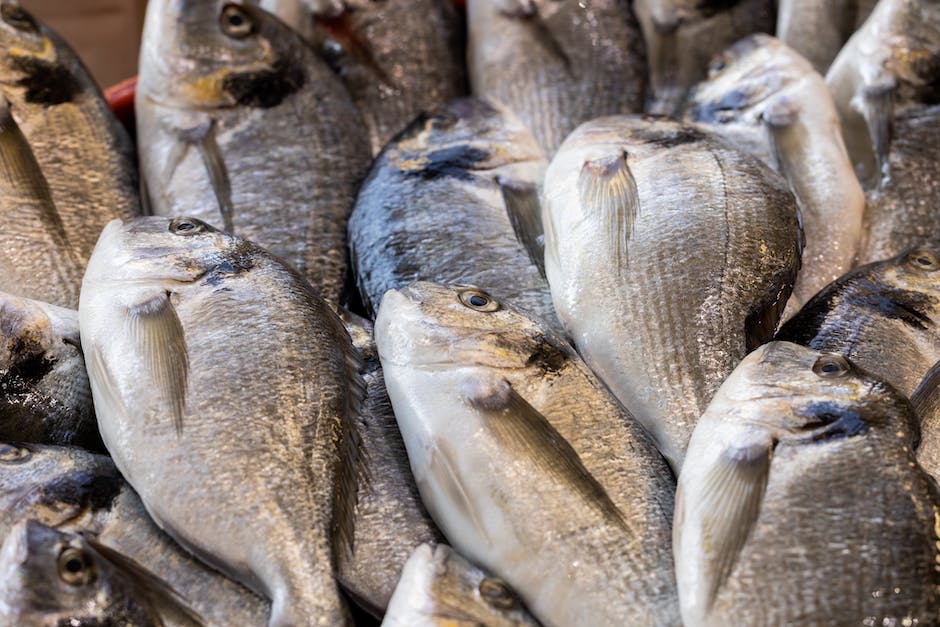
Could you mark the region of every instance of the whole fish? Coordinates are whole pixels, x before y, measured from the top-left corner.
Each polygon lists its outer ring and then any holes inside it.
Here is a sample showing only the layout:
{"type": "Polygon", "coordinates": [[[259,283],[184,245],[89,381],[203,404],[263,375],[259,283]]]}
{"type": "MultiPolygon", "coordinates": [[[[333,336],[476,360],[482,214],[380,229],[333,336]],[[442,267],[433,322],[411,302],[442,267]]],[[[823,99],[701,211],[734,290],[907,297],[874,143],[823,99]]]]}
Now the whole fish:
{"type": "Polygon", "coordinates": [[[585,361],[650,433],[677,472],[695,422],[720,384],[746,353],[772,337],[800,264],[800,231],[794,199],[783,180],[756,159],[711,136],[675,122],[623,116],[599,119],[584,125],[569,137],[546,171],[543,209],[546,271],[557,313],[585,361]]]}
{"type": "Polygon", "coordinates": [[[709,60],[746,35],[757,32],[774,33],[775,9],[774,0],[635,0],[633,6],[646,43],[650,80],[650,95],[646,109],[650,113],[673,115],[680,113],[689,89],[705,77],[709,60]]]}
{"type": "Polygon", "coordinates": [[[669,538],[674,486],[670,470],[647,436],[566,344],[543,324],[477,288],[417,283],[385,294],[376,323],[376,338],[387,386],[421,496],[430,513],[457,552],[509,583],[539,622],[548,625],[670,625],[679,623],[669,538]]]}
{"type": "Polygon", "coordinates": [[[296,268],[332,303],[340,299],[346,266],[345,226],[354,201],[356,188],[371,158],[367,130],[340,80],[295,32],[259,8],[212,0],[157,0],[148,4],[141,56],[136,108],[141,165],[153,214],[169,216],[191,215],[264,246],[296,268]]]}
{"type": "Polygon", "coordinates": [[[461,19],[450,0],[325,0],[261,0],[260,6],[274,13],[303,35],[339,76],[368,125],[373,154],[377,153],[419,113],[464,94],[466,90],[461,19]]]}
{"type": "Polygon", "coordinates": [[[805,237],[801,268],[784,319],[789,317],[822,288],[849,270],[854,264],[861,243],[865,197],[843,144],[838,115],[823,79],[805,59],[777,39],[765,34],[754,34],[736,43],[713,62],[707,80],[699,84],[692,93],[686,119],[722,136],[739,147],[759,157],[786,177],[800,210],[805,237]]]}
{"type": "Polygon", "coordinates": [[[0,293],[0,440],[81,446],[101,450],[103,446],[98,435],[90,388],[81,351],[77,311],[0,293]]]}
{"type": "Polygon", "coordinates": [[[845,357],[776,341],[751,353],[724,383],[695,428],[677,490],[674,544],[683,620],[687,625],[782,625],[786,624],[901,625],[935,624],[940,609],[940,528],[940,502],[936,483],[914,460],[913,449],[918,424],[909,404],[891,386],[853,366],[845,357]]]}
{"type": "Polygon", "coordinates": [[[778,331],[775,339],[796,343],[818,350],[844,355],[865,370],[883,379],[912,401],[921,419],[921,436],[917,456],[922,466],[935,477],[940,478],[940,367],[935,366],[940,360],[940,257],[929,248],[915,248],[896,257],[857,268],[824,289],[778,331]]]}
{"type": "Polygon", "coordinates": [[[876,0],[779,0],[778,5],[776,36],[787,45],[807,59],[820,74],[824,74],[843,46],[855,31],[863,24],[876,4],[876,0]]]}
{"type": "Polygon", "coordinates": [[[61,217],[32,149],[13,117],[8,103],[0,98],[0,214],[4,227],[0,232],[0,291],[73,309],[77,308],[83,264],[70,242],[61,217]]]}
{"type": "Polygon", "coordinates": [[[240,585],[195,559],[153,523],[136,494],[122,478],[110,458],[74,448],[7,444],[0,446],[0,543],[19,520],[34,520],[60,531],[82,534],[133,560],[149,571],[157,574],[196,612],[212,625],[263,625],[269,613],[269,604],[240,585]]]}
{"type": "Polygon", "coordinates": [[[361,397],[358,359],[343,325],[327,304],[301,276],[255,244],[221,232],[196,219],[154,217],[106,226],[86,270],[79,313],[82,342],[102,438],[121,472],[138,493],[156,523],[197,556],[272,601],[271,626],[345,623],[349,617],[333,576],[334,552],[349,549],[359,469],[353,422],[361,397]]]}
{"type": "Polygon", "coordinates": [[[113,219],[129,219],[141,213],[137,167],[133,145],[125,130],[111,111],[99,88],[73,50],[59,37],[25,10],[14,0],[3,0],[0,5],[0,93],[11,105],[13,115],[25,136],[46,179],[61,220],[61,226],[83,268],[93,249],[102,228],[113,219]]]}
{"type": "Polygon", "coordinates": [[[446,283],[473,283],[492,292],[495,296],[547,320],[560,329],[553,311],[547,283],[539,271],[540,254],[533,254],[525,245],[540,230],[538,190],[546,165],[544,154],[523,124],[504,107],[476,99],[459,99],[419,117],[378,156],[360,192],[350,223],[350,249],[359,288],[365,303],[375,311],[385,291],[422,280],[446,283]]]}
{"type": "Polygon", "coordinates": [[[383,627],[445,627],[456,623],[492,627],[537,626],[537,622],[527,613],[514,593],[501,580],[488,576],[445,544],[434,546],[424,544],[416,548],[406,564],[402,576],[383,621],[383,627]]]}
{"type": "Polygon", "coordinates": [[[467,0],[468,39],[467,55],[472,91],[477,96],[503,103],[518,115],[546,151],[552,155],[567,135],[581,123],[599,116],[642,111],[646,80],[645,57],[642,36],[629,2],[619,0],[467,0]]]}
{"type": "Polygon", "coordinates": [[[415,548],[424,543],[439,543],[444,539],[423,506],[408,461],[407,455],[384,384],[383,374],[373,336],[372,322],[343,311],[343,321],[362,360],[361,374],[365,385],[366,394],[356,426],[362,450],[361,462],[369,479],[359,487],[353,530],[352,551],[337,554],[337,578],[358,604],[377,616],[383,615],[401,576],[402,570],[415,548]]]}
{"type": "Polygon", "coordinates": [[[0,551],[0,618],[4,624],[33,627],[55,627],[69,625],[132,625],[142,627],[163,627],[165,617],[180,625],[203,625],[202,620],[159,578],[131,560],[89,538],[61,532],[34,521],[23,521],[14,527],[7,536],[0,551]]]}

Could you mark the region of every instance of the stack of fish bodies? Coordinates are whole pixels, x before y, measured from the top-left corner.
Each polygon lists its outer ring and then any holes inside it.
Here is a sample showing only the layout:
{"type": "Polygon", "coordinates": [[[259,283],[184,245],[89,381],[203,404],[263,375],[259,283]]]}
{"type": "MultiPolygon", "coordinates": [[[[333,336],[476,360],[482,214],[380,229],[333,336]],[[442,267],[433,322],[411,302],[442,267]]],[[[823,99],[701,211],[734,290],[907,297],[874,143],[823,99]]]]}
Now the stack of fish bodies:
{"type": "Polygon", "coordinates": [[[72,51],[12,0],[0,4],[0,443],[0,624],[264,625],[449,625],[940,624],[940,267],[937,86],[940,82],[940,11],[929,0],[697,2],[670,0],[467,0],[465,17],[446,0],[150,0],[146,19],[137,102],[138,181],[132,144],[72,51]]]}

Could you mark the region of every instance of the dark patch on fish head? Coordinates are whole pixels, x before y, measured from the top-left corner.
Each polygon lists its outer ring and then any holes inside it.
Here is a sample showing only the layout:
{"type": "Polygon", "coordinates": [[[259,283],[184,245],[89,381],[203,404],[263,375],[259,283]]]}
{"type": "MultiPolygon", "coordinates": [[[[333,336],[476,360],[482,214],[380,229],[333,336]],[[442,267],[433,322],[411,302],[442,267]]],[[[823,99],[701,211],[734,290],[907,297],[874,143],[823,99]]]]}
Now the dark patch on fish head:
{"type": "Polygon", "coordinates": [[[14,57],[11,61],[13,66],[24,75],[15,84],[25,90],[25,100],[30,103],[52,106],[73,101],[82,92],[82,86],[71,71],[65,66],[40,59],[28,57],[14,57]]]}
{"type": "Polygon", "coordinates": [[[796,409],[795,413],[806,421],[801,425],[800,430],[804,437],[803,441],[814,442],[819,442],[850,438],[868,433],[869,427],[859,411],[836,402],[830,401],[817,401],[796,409]]]}
{"type": "Polygon", "coordinates": [[[696,102],[693,106],[690,113],[691,119],[698,122],[722,124],[732,122],[737,118],[740,111],[750,106],[751,100],[750,95],[738,89],[725,94],[719,99],[706,102],[696,102]]]}
{"type": "MultiPolygon", "coordinates": [[[[656,125],[635,127],[629,131],[630,137],[648,144],[667,149],[706,140],[704,134],[692,128],[672,123],[671,128],[656,125]]],[[[644,115],[642,120],[650,122],[667,121],[669,119],[658,116],[644,115]]]]}
{"type": "Polygon", "coordinates": [[[238,105],[264,109],[278,106],[289,96],[300,90],[306,82],[306,75],[300,66],[285,59],[278,59],[270,69],[233,73],[226,76],[223,80],[223,88],[235,101],[238,105]]]}
{"type": "Polygon", "coordinates": [[[211,286],[219,286],[227,279],[240,274],[251,271],[257,264],[259,248],[245,240],[237,239],[219,262],[206,273],[203,284],[211,286]]]}
{"type": "Polygon", "coordinates": [[[419,160],[419,166],[402,171],[408,177],[419,177],[425,180],[431,180],[444,177],[450,177],[460,180],[470,180],[474,178],[472,171],[476,165],[488,159],[491,153],[464,143],[431,151],[427,153],[419,160]]]}
{"type": "Polygon", "coordinates": [[[563,341],[558,338],[550,338],[547,336],[542,336],[541,341],[537,335],[534,339],[535,345],[535,349],[530,355],[526,363],[526,367],[533,367],[539,369],[546,377],[560,372],[570,363],[571,357],[569,352],[561,348],[563,341]]]}

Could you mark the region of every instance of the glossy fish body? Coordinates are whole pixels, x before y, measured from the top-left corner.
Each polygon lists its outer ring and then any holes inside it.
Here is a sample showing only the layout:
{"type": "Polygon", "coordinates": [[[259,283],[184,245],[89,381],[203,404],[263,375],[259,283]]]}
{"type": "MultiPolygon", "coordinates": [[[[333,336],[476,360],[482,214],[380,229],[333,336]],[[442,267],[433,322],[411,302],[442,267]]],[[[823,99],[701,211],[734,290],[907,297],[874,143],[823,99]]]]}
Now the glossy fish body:
{"type": "Polygon", "coordinates": [[[15,119],[29,143],[44,176],[59,214],[64,232],[83,268],[104,225],[113,219],[129,219],[140,214],[139,185],[133,145],[125,130],[112,113],[99,88],[72,49],[54,33],[38,22],[15,1],[5,0],[0,5],[0,92],[9,102],[15,119]]]}
{"type": "Polygon", "coordinates": [[[269,604],[240,585],[203,564],[184,550],[153,523],[136,494],[123,479],[109,458],[72,448],[30,445],[0,445],[0,512],[0,543],[19,520],[33,520],[64,532],[83,534],[133,560],[149,571],[155,573],[210,625],[264,625],[269,612],[269,604]]]}
{"type": "Polygon", "coordinates": [[[674,482],[667,465],[643,431],[601,385],[569,347],[542,324],[476,288],[419,283],[385,294],[376,323],[376,339],[389,393],[423,501],[454,549],[508,583],[542,625],[662,625],[679,624],[669,543],[674,482]]]}
{"type": "Polygon", "coordinates": [[[537,222],[538,190],[546,165],[543,152],[520,121],[501,106],[474,99],[460,99],[421,116],[380,154],[361,190],[350,223],[350,248],[358,284],[364,301],[375,311],[384,292],[420,280],[448,283],[473,283],[493,292],[495,296],[554,323],[554,316],[548,287],[526,247],[520,242],[513,220],[517,205],[523,206],[537,222]]]}
{"type": "Polygon", "coordinates": [[[340,552],[337,557],[337,577],[343,586],[359,604],[378,616],[383,614],[399,580],[404,566],[415,548],[424,543],[439,543],[444,539],[424,507],[408,463],[407,455],[385,387],[383,374],[373,336],[372,323],[346,312],[343,320],[363,363],[361,371],[366,393],[356,428],[362,449],[361,461],[368,479],[359,486],[351,552],[340,552]]]}
{"type": "Polygon", "coordinates": [[[567,135],[581,123],[599,116],[641,111],[646,83],[645,59],[641,33],[628,2],[617,0],[560,0],[467,0],[469,74],[474,95],[502,103],[516,113],[546,151],[552,155],[567,135]]]}
{"type": "Polygon", "coordinates": [[[632,4],[646,42],[650,79],[650,96],[645,110],[655,114],[675,115],[680,112],[689,90],[706,75],[706,69],[710,59],[743,37],[756,32],[774,33],[775,9],[773,0],[637,0],[632,4]]]}
{"type": "Polygon", "coordinates": [[[327,303],[294,271],[256,245],[218,231],[196,219],[152,218],[107,225],[86,271],[79,313],[83,347],[102,437],[122,473],[139,494],[155,522],[197,556],[272,601],[271,625],[346,623],[347,613],[333,577],[334,550],[348,550],[356,490],[356,446],[351,427],[359,400],[358,360],[346,331],[327,303]]]}
{"type": "Polygon", "coordinates": [[[917,432],[916,418],[907,401],[886,383],[858,369],[842,357],[783,342],[770,343],[750,354],[724,383],[695,428],[678,486],[674,543],[683,620],[688,625],[873,624],[932,624],[940,610],[937,521],[940,517],[936,482],[914,461],[913,447],[917,432]]]}
{"type": "Polygon", "coordinates": [[[712,63],[708,79],[697,86],[691,96],[685,119],[704,126],[707,130],[721,135],[739,147],[759,157],[786,177],[800,210],[804,232],[802,266],[785,316],[785,320],[821,289],[849,270],[854,264],[862,238],[865,197],[845,149],[838,116],[823,79],[805,59],[777,39],[765,34],[754,34],[736,43],[712,63]]]}
{"type": "Polygon", "coordinates": [[[779,39],[807,59],[820,74],[825,74],[830,65],[848,39],[864,22],[876,4],[876,0],[780,0],[778,4],[776,35],[779,39]]]}
{"type": "Polygon", "coordinates": [[[88,448],[101,449],[88,380],[81,352],[77,311],[0,293],[0,409],[0,440],[83,446],[88,448]]]}
{"type": "Polygon", "coordinates": [[[341,82],[297,34],[261,9],[213,0],[162,0],[149,3],[143,40],[136,108],[141,165],[153,214],[169,216],[192,215],[222,229],[257,242],[292,265],[333,303],[340,298],[346,265],[345,235],[356,187],[370,160],[367,130],[341,82]]]}
{"type": "Polygon", "coordinates": [[[885,380],[912,401],[921,418],[921,435],[916,455],[924,468],[936,477],[940,476],[940,377],[935,366],[940,360],[940,334],[937,329],[940,318],[940,263],[936,253],[924,248],[917,248],[890,259],[861,266],[828,286],[778,331],[776,339],[801,344],[817,350],[842,354],[867,371],[885,380]]]}
{"type": "Polygon", "coordinates": [[[800,266],[800,233],[795,202],[784,181],[755,158],[738,151],[722,141],[675,122],[626,117],[603,118],[584,125],[571,135],[547,169],[543,203],[546,271],[557,313],[585,361],[650,433],[677,471],[694,424],[719,385],[746,353],[771,338],[800,266]]]}
{"type": "Polygon", "coordinates": [[[456,622],[497,627],[534,626],[538,624],[525,610],[512,591],[499,579],[490,577],[444,544],[434,546],[423,544],[415,549],[405,566],[401,579],[382,623],[383,627],[445,627],[456,622]]]}
{"type": "Polygon", "coordinates": [[[373,154],[377,153],[419,113],[464,94],[466,89],[461,21],[452,3],[445,0],[387,0],[380,2],[365,0],[329,0],[325,2],[298,0],[262,0],[259,5],[275,14],[301,33],[330,65],[346,87],[368,126],[373,154]]]}

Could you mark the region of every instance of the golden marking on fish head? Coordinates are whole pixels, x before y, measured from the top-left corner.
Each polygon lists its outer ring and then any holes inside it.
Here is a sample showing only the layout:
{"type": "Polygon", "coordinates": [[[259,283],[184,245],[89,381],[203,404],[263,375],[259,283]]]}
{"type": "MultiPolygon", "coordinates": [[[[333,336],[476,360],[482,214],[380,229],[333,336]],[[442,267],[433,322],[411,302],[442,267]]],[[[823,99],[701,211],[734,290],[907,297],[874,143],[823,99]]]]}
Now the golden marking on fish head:
{"type": "Polygon", "coordinates": [[[26,58],[37,59],[51,63],[57,61],[57,54],[55,46],[51,39],[43,35],[41,49],[33,49],[17,46],[10,47],[7,52],[10,57],[19,58],[26,58]]]}

